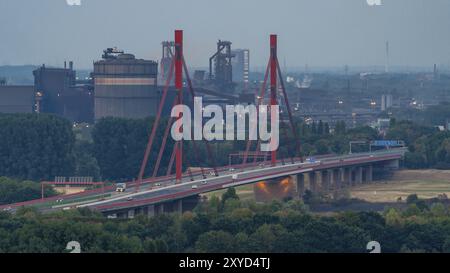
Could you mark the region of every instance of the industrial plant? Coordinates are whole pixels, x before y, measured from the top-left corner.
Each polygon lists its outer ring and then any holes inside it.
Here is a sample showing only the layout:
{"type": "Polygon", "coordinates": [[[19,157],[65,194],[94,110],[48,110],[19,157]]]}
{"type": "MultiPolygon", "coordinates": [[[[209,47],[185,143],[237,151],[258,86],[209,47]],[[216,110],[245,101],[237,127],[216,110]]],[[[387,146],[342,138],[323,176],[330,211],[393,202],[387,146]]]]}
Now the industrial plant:
{"type": "MultiPolygon", "coordinates": [[[[33,70],[34,84],[9,84],[6,78],[0,77],[0,113],[49,113],[64,117],[75,123],[93,123],[105,117],[132,118],[142,118],[156,116],[166,82],[175,75],[170,75],[171,66],[176,48],[174,41],[162,41],[160,60],[145,60],[115,47],[105,49],[93,63],[93,67],[84,77],[78,76],[72,61],[64,63],[63,67],[51,67],[44,64],[33,70]]],[[[380,114],[389,113],[391,109],[406,108],[416,109],[450,100],[447,94],[437,97],[422,95],[445,87],[446,78],[441,76],[436,64],[433,68],[433,73],[418,73],[408,75],[392,72],[389,66],[389,42],[385,42],[385,67],[379,72],[352,72],[347,64],[341,72],[327,73],[312,73],[307,64],[304,71],[289,72],[285,66],[287,95],[293,110],[293,115],[309,124],[320,121],[328,123],[332,129],[338,121],[343,121],[350,127],[361,125],[379,126],[380,114]],[[396,90],[406,88],[411,91],[407,96],[398,94],[396,90]]],[[[201,96],[205,104],[213,103],[224,106],[228,104],[255,104],[258,99],[259,85],[265,80],[261,72],[251,71],[250,49],[234,49],[232,41],[218,40],[215,48],[211,48],[210,54],[205,53],[204,64],[206,69],[193,69],[189,79],[184,77],[184,88],[188,88],[188,80],[196,89],[196,95],[201,96]]],[[[173,85],[169,83],[167,95],[169,99],[175,97],[177,92],[173,85]]],[[[171,107],[164,106],[163,115],[170,115],[171,107]]]]}
{"type": "MultiPolygon", "coordinates": [[[[81,79],[77,77],[73,62],[64,62],[64,67],[50,67],[44,64],[33,71],[34,85],[9,85],[3,78],[0,87],[0,113],[49,113],[64,117],[73,122],[81,122],[92,123],[106,117],[133,118],[143,118],[156,115],[156,111],[160,102],[164,84],[168,78],[175,48],[173,41],[163,41],[162,46],[162,55],[159,61],[139,59],[134,55],[114,47],[108,48],[104,50],[100,60],[94,62],[92,71],[89,76],[81,79]]],[[[193,83],[198,89],[198,95],[203,97],[205,102],[222,104],[239,102],[246,103],[253,103],[255,99],[254,95],[246,93],[249,86],[250,60],[250,51],[246,49],[232,50],[230,41],[218,41],[217,49],[209,59],[209,73],[203,70],[196,70],[193,74],[193,83]]],[[[170,97],[175,97],[175,89],[171,86],[168,93],[170,97]]],[[[163,113],[168,114],[170,110],[167,106],[163,113]]]]}

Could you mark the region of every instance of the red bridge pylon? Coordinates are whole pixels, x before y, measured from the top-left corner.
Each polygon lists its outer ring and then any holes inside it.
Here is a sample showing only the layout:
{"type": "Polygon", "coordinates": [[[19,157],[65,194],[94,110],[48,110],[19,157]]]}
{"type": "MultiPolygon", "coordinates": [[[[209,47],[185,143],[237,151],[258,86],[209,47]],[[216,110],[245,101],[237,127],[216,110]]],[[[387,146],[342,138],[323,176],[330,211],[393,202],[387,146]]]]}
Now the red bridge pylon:
{"type": "MultiPolygon", "coordinates": [[[[301,153],[300,138],[299,140],[297,129],[293,117],[284,83],[283,74],[282,76],[277,54],[277,35],[270,35],[270,56],[260,93],[256,92],[257,99],[257,107],[258,115],[260,111],[259,107],[264,100],[267,87],[267,82],[270,74],[270,106],[278,105],[277,92],[278,94],[278,79],[281,86],[282,97],[284,97],[284,103],[287,110],[290,126],[296,145],[296,151],[302,162],[303,160],[301,153]]],[[[252,142],[250,139],[247,143],[243,159],[243,164],[246,164],[248,160],[248,155],[252,146],[252,142]]],[[[276,166],[277,160],[277,151],[271,151],[271,164],[276,166]]],[[[254,158],[254,163],[256,164],[260,147],[260,143],[259,139],[256,148],[256,155],[254,158]]],[[[285,129],[284,133],[287,138],[287,136],[285,129]]]]}
{"type": "MultiPolygon", "coordinates": [[[[192,102],[195,103],[195,92],[189,74],[183,52],[183,30],[175,30],[175,54],[169,48],[169,53],[172,57],[172,63],[171,63],[158,110],[146,148],[138,176],[135,192],[139,191],[148,162],[161,119],[162,112],[165,104],[169,88],[175,74],[174,84],[177,93],[172,106],[183,105],[183,71],[187,81],[188,88],[192,102]]],[[[170,175],[174,162],[176,167],[176,183],[181,183],[183,174],[183,140],[175,142],[169,163],[167,175],[170,175]]],[[[170,117],[166,127],[154,168],[152,178],[157,176],[169,135],[170,130],[174,122],[174,118],[170,117]]],[[[210,164],[213,167],[215,175],[218,176],[218,172],[216,166],[214,158],[212,156],[210,147],[206,140],[204,140],[206,147],[210,164]]],[[[182,124],[182,116],[181,112],[176,121],[176,128],[180,128],[180,134],[183,129],[182,124]]],[[[192,141],[195,156],[198,162],[200,162],[195,141],[192,141]]],[[[206,178],[203,167],[201,167],[202,176],[206,178]]],[[[191,180],[193,175],[190,172],[191,180]]]]}

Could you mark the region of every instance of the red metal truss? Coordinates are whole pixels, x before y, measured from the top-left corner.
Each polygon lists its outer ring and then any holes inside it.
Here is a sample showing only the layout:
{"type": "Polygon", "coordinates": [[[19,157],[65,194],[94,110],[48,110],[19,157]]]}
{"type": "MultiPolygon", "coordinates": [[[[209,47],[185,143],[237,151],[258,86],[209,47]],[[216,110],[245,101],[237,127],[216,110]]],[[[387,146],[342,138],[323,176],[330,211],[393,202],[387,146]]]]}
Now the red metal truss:
{"type": "MultiPolygon", "coordinates": [[[[277,79],[278,75],[277,70],[277,36],[275,35],[271,35],[270,38],[270,72],[271,78],[270,76],[271,83],[270,87],[271,93],[271,98],[270,103],[271,107],[278,105],[277,98],[277,79]]],[[[271,165],[275,165],[277,161],[277,152],[278,151],[274,150],[271,153],[271,165]]]]}
{"type": "MultiPolygon", "coordinates": [[[[182,95],[183,89],[183,32],[180,30],[176,30],[175,33],[175,85],[178,95],[178,105],[183,105],[183,93],[182,95]]],[[[175,163],[176,161],[176,179],[177,183],[180,183],[182,178],[182,173],[183,143],[182,141],[178,141],[176,148],[175,163]]],[[[177,123],[181,123],[183,119],[179,118],[177,123]]],[[[179,125],[178,128],[182,128],[179,125]]]]}

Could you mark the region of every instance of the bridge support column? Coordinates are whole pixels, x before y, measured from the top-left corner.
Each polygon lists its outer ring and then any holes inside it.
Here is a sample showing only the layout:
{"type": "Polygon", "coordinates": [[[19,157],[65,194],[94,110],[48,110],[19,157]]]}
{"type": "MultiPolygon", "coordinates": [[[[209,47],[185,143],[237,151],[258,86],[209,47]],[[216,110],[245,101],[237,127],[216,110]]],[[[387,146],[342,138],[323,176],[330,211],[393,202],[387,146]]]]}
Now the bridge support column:
{"type": "Polygon", "coordinates": [[[147,215],[148,217],[152,217],[155,216],[155,205],[149,205],[147,208],[147,215]]]}
{"type": "Polygon", "coordinates": [[[130,209],[129,211],[128,209],[127,218],[129,219],[133,219],[135,216],[135,209],[130,209]]]}
{"type": "Polygon", "coordinates": [[[370,166],[366,167],[366,183],[367,181],[369,183],[373,181],[373,167],[372,165],[368,165],[370,166]]]}
{"type": "Polygon", "coordinates": [[[331,170],[331,177],[332,181],[333,189],[336,190],[340,189],[341,185],[341,170],[339,169],[335,169],[331,170]]]}
{"type": "Polygon", "coordinates": [[[164,204],[162,203],[157,205],[156,206],[156,213],[157,215],[161,215],[164,214],[164,204]]]}
{"type": "Polygon", "coordinates": [[[317,177],[316,172],[313,171],[313,172],[308,173],[309,190],[313,192],[316,192],[317,190],[317,177]]]}
{"type": "Polygon", "coordinates": [[[344,185],[347,186],[352,186],[353,179],[352,178],[352,168],[344,168],[344,185]]]}
{"type": "Polygon", "coordinates": [[[325,192],[328,192],[330,187],[330,174],[328,170],[325,170],[320,172],[321,176],[321,190],[325,192]]]}
{"type": "Polygon", "coordinates": [[[301,173],[296,175],[297,183],[296,182],[298,196],[301,200],[302,199],[305,192],[305,178],[304,174],[301,173]]]}
{"type": "Polygon", "coordinates": [[[183,212],[183,210],[182,199],[175,201],[174,207],[174,211],[179,214],[182,214],[183,212]]]}
{"type": "Polygon", "coordinates": [[[356,168],[355,179],[355,184],[357,185],[362,184],[363,178],[363,167],[358,167],[356,168]]]}
{"type": "Polygon", "coordinates": [[[139,215],[144,213],[144,209],[141,207],[139,207],[135,209],[135,215],[139,215]]]}
{"type": "Polygon", "coordinates": [[[340,168],[338,171],[339,180],[339,184],[340,188],[346,187],[345,186],[345,170],[344,168],[340,168]]]}

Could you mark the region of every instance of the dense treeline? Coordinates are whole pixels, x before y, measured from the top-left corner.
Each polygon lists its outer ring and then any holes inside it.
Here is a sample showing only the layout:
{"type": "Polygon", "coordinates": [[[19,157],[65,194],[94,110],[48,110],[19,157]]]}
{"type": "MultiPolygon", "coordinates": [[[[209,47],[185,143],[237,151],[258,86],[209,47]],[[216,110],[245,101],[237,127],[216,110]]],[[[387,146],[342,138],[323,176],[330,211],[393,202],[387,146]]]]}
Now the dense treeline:
{"type": "MultiPolygon", "coordinates": [[[[8,204],[37,199],[41,197],[41,188],[40,184],[32,181],[20,181],[4,177],[0,177],[0,205],[8,204]]],[[[57,193],[50,187],[45,187],[45,196],[52,196],[57,193]]]]}
{"type": "Polygon", "coordinates": [[[446,131],[442,132],[433,127],[420,125],[409,121],[397,121],[393,119],[389,130],[386,137],[390,139],[399,139],[404,140],[408,146],[409,150],[405,157],[405,161],[406,167],[415,169],[426,168],[450,169],[450,132],[446,131]]]}
{"type": "Polygon", "coordinates": [[[197,207],[193,212],[187,212],[182,215],[163,215],[150,218],[143,216],[130,220],[107,219],[86,209],[42,215],[31,209],[22,209],[14,216],[4,212],[0,212],[0,252],[64,252],[67,243],[74,240],[80,242],[83,252],[226,252],[262,253],[273,252],[279,253],[318,252],[364,252],[369,241],[375,240],[381,243],[383,252],[450,252],[450,215],[446,206],[438,202],[429,206],[417,199],[410,198],[410,207],[403,211],[388,208],[384,213],[366,212],[346,212],[327,217],[310,214],[305,205],[298,201],[290,201],[286,203],[275,202],[268,204],[260,204],[239,201],[233,192],[228,192],[223,199],[213,198],[197,207]]]}
{"type": "Polygon", "coordinates": [[[430,126],[445,125],[450,119],[450,102],[442,102],[438,105],[430,106],[425,109],[415,109],[407,108],[393,109],[393,115],[399,120],[406,120],[413,121],[416,123],[425,125],[430,126]]]}
{"type": "Polygon", "coordinates": [[[50,115],[42,114],[0,114],[0,175],[17,178],[31,180],[39,180],[52,178],[55,176],[72,172],[75,163],[72,152],[75,140],[71,123],[67,120],[50,115]]]}
{"type": "MultiPolygon", "coordinates": [[[[97,161],[103,178],[108,179],[131,179],[136,178],[143,159],[145,150],[154,120],[154,118],[138,119],[104,118],[97,123],[92,133],[93,143],[92,152],[97,161]]],[[[149,158],[151,163],[156,160],[162,140],[167,121],[165,118],[161,123],[153,144],[153,148],[149,158]]],[[[167,166],[169,162],[173,147],[173,142],[169,138],[161,164],[161,174],[166,171],[167,166]]],[[[147,175],[151,175],[152,168],[147,168],[147,175]]],[[[153,167],[153,164],[148,165],[153,167]]]]}

